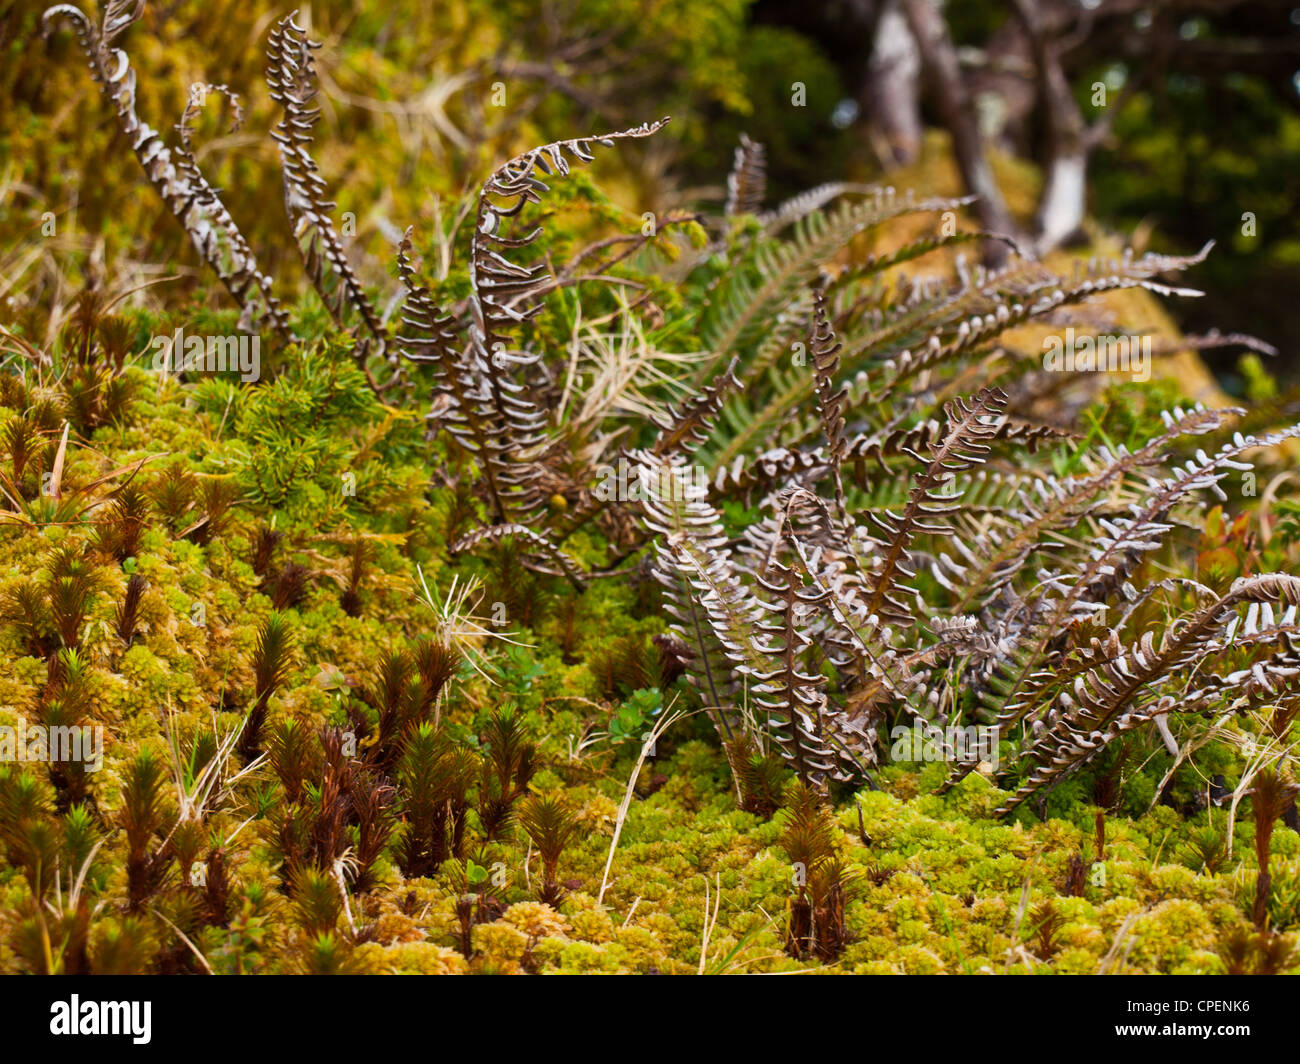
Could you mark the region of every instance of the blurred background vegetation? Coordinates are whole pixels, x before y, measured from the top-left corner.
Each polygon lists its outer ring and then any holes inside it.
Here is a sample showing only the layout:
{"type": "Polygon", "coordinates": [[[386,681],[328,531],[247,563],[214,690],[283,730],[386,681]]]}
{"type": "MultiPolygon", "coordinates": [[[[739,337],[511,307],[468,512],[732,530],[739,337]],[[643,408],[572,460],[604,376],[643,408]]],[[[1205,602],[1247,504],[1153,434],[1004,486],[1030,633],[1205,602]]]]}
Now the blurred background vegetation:
{"type": "MultiPolygon", "coordinates": [[[[443,211],[509,155],[546,140],[623,127],[671,114],[670,131],[600,161],[594,179],[632,214],[719,202],[740,132],[767,144],[770,194],[774,199],[831,179],[885,180],[927,191],[955,180],[984,195],[983,223],[1043,252],[1114,246],[1114,233],[1140,249],[1189,253],[1213,238],[1218,248],[1190,280],[1209,295],[1169,306],[1185,332],[1250,332],[1280,349],[1268,371],[1293,382],[1300,374],[1291,340],[1300,325],[1300,224],[1295,211],[1300,174],[1300,5],[1262,0],[741,0],[369,0],[344,0],[301,7],[298,20],[325,44],[318,57],[322,91],[316,155],[341,212],[355,215],[355,263],[364,280],[393,293],[393,248],[407,224],[437,228],[443,211]],[[980,160],[987,162],[994,186],[980,189],[980,160]],[[1073,197],[1069,177],[1085,175],[1073,197]]],[[[41,38],[42,2],[0,2],[0,320],[67,302],[79,286],[111,280],[114,291],[158,277],[181,277],[149,291],[149,299],[168,306],[199,296],[225,306],[176,222],[150,190],[66,28],[41,38]]],[[[172,140],[192,82],[225,83],[248,111],[240,129],[215,105],[201,119],[198,158],[273,277],[290,284],[302,270],[285,217],[276,148],[267,134],[279,116],[263,81],[265,34],[289,6],[254,0],[153,2],[121,40],[138,75],[139,114],[172,140]]],[[[1237,348],[1205,353],[1227,391],[1241,394],[1237,348]]]]}

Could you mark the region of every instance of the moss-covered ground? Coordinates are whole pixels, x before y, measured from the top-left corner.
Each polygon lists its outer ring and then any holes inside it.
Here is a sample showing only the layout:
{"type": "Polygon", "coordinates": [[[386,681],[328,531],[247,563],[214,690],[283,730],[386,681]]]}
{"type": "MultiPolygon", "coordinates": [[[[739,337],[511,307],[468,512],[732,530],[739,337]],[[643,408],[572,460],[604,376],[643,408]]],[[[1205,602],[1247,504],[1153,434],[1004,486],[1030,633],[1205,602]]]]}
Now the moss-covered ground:
{"type": "MultiPolygon", "coordinates": [[[[275,381],[252,390],[217,380],[185,385],[129,365],[118,378],[130,398],[103,424],[71,433],[56,500],[36,493],[0,530],[0,593],[40,580],[58,547],[72,548],[99,574],[77,642],[94,693],[88,722],[104,727],[104,762],[84,801],[64,810],[45,766],[7,766],[0,774],[32,777],[28,815],[64,839],[63,873],[76,855],[94,906],[87,947],[92,970],[195,970],[265,972],[327,969],[368,972],[768,972],[809,970],[869,973],[1102,972],[1214,973],[1255,965],[1248,914],[1255,886],[1249,803],[1196,803],[1217,755],[1178,768],[1171,802],[1156,802],[1155,783],[1168,763],[1149,750],[1060,788],[1045,806],[1005,823],[989,816],[1003,795],[977,772],[944,797],[933,796],[943,765],[892,764],[875,773],[876,789],[834,792],[840,845],[855,885],[846,909],[849,945],[833,963],[794,959],[784,950],[789,904],[797,874],[781,844],[784,818],[739,812],[728,766],[707,718],[696,712],[670,725],[641,769],[620,828],[620,810],[646,727],[665,712],[694,705],[681,681],[662,691],[654,685],[651,636],[665,629],[650,580],[594,580],[579,594],[563,581],[525,571],[508,552],[464,560],[446,550],[475,512],[453,475],[426,488],[440,451],[424,441],[419,419],[378,402],[344,360],[318,344],[275,381]],[[125,768],[146,749],[179,771],[160,796],[164,825],[176,822],[188,750],[239,728],[253,698],[257,634],[273,611],[286,618],[292,646],[287,676],[270,700],[268,728],[291,718],[314,730],[356,720],[358,691],[373,681],[383,653],[428,635],[460,645],[465,655],[438,706],[440,726],[472,749],[488,713],[515,706],[538,753],[532,792],[558,795],[579,824],[558,865],[564,896],[555,907],[539,903],[539,859],[517,824],[483,846],[475,812],[469,812],[467,857],[430,876],[404,877],[391,845],[375,861],[368,889],[347,891],[325,930],[285,888],[275,824],[285,791],[265,760],[239,776],[202,811],[196,854],[220,848],[230,886],[224,922],[198,918],[195,888],[176,854],[147,905],[126,911],[125,768]],[[150,505],[138,543],[124,560],[112,555],[113,500],[127,481],[142,487],[150,505]],[[201,484],[216,478],[237,486],[240,499],[206,543],[184,533],[203,512],[201,484]],[[276,611],[272,582],[253,571],[264,530],[280,532],[272,567],[303,566],[303,587],[276,611]],[[121,638],[117,617],[131,575],[146,580],[132,639],[121,638]],[[479,900],[467,951],[461,901],[468,891],[479,900]],[[474,594],[458,613],[448,605],[453,578],[474,594]],[[355,582],[349,559],[357,541],[367,544],[355,582]]],[[[51,665],[12,611],[0,628],[0,724],[17,727],[34,720],[51,665]]],[[[0,971],[35,970],[31,876],[12,845],[0,873],[0,971]]],[[[1272,926],[1283,930],[1300,918],[1300,836],[1280,824],[1273,837],[1272,926]]],[[[0,422],[71,409],[69,391],[7,384],[0,422]]],[[[142,339],[160,324],[135,318],[142,339]]]]}

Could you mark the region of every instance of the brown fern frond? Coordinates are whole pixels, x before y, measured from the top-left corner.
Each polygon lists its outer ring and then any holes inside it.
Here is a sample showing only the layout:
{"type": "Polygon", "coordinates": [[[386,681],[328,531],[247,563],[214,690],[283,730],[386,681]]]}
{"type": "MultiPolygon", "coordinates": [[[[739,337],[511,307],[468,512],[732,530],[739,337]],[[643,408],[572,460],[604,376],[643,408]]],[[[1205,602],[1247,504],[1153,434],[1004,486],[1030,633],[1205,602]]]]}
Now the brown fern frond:
{"type": "Polygon", "coordinates": [[[819,291],[815,296],[809,344],[809,351],[812,358],[817,405],[827,446],[833,480],[838,517],[842,520],[846,517],[846,502],[841,470],[847,454],[843,408],[845,392],[842,388],[837,391],[835,381],[839,368],[839,356],[842,346],[837,341],[828,316],[824,292],[819,291]]]}
{"type": "Polygon", "coordinates": [[[653,419],[660,431],[651,452],[661,458],[692,452],[699,444],[707,440],[717,416],[728,393],[740,386],[735,374],[737,361],[733,360],[724,372],[698,395],[685,403],[680,410],[669,407],[664,415],[653,419]]]}
{"type": "Polygon", "coordinates": [[[1179,704],[1169,695],[1143,701],[1139,696],[1175,671],[1199,659],[1226,624],[1226,615],[1242,603],[1282,601],[1300,606],[1300,578],[1278,573],[1238,579],[1228,593],[1171,628],[1158,648],[1150,631],[1136,644],[1119,651],[1118,638],[1112,632],[1110,649],[1095,647],[1091,655],[1096,664],[1075,679],[1051,727],[1044,729],[1023,753],[1039,765],[998,812],[1003,816],[1039,789],[1086,761],[1119,735],[1179,704]]]}
{"type": "Polygon", "coordinates": [[[47,9],[42,18],[42,32],[48,35],[57,20],[70,21],[80,46],[88,58],[92,76],[114,108],[121,129],[149,179],[189,235],[201,258],[217,275],[242,309],[240,327],[249,331],[265,324],[286,340],[289,335],[287,316],[272,291],[270,278],[260,271],[254,254],[226,208],[193,163],[187,144],[174,156],[157,132],[140,119],[136,111],[136,76],[125,51],[111,46],[116,37],[141,18],[144,3],[115,0],[107,5],[98,28],[78,8],[65,3],[47,9]]]}
{"type": "Polygon", "coordinates": [[[927,457],[915,451],[913,457],[928,464],[924,472],[917,475],[908,503],[900,516],[888,514],[883,519],[871,515],[888,538],[882,558],[875,563],[867,577],[870,593],[866,606],[868,613],[901,623],[909,623],[914,613],[893,595],[900,578],[911,579],[915,574],[908,568],[910,543],[918,533],[948,534],[951,526],[938,524],[935,520],[952,513],[957,507],[952,494],[940,495],[939,489],[955,484],[956,475],[982,462],[989,451],[989,441],[996,436],[1008,397],[999,390],[984,389],[969,403],[960,399],[945,406],[949,429],[943,440],[931,448],[927,457]]]}
{"type": "Polygon", "coordinates": [[[762,647],[774,665],[756,674],[753,692],[758,706],[767,714],[767,726],[801,781],[821,787],[827,777],[849,778],[839,766],[828,736],[828,706],[825,693],[826,677],[810,670],[808,662],[812,640],[807,630],[810,616],[824,601],[827,592],[804,587],[793,570],[779,563],[773,563],[766,574],[757,576],[757,583],[772,599],[758,599],[763,609],[776,615],[777,620],[758,624],[758,632],[770,638],[762,647]]]}
{"type": "Polygon", "coordinates": [[[388,338],[387,332],[347,258],[343,243],[330,215],[337,205],[325,198],[326,185],[311,154],[313,128],[321,113],[313,101],[317,93],[314,52],[321,44],[307,37],[303,28],[295,22],[296,11],[281,19],[269,34],[266,77],[272,99],[281,105],[284,115],[271,134],[278,147],[282,165],[285,207],[310,280],[334,320],[343,326],[349,309],[371,337],[357,345],[355,356],[363,365],[374,341],[375,353],[384,356],[388,338]]]}
{"type": "Polygon", "coordinates": [[[1042,668],[1041,656],[1069,618],[1095,610],[1146,550],[1154,549],[1172,528],[1167,519],[1172,506],[1194,491],[1207,490],[1222,493],[1217,484],[1232,470],[1248,470],[1254,467],[1238,459],[1244,452],[1273,445],[1300,435],[1300,426],[1259,437],[1238,437],[1211,456],[1201,451],[1167,479],[1151,478],[1140,502],[1132,503],[1129,516],[1098,521],[1099,528],[1084,562],[1066,577],[1044,573],[1026,599],[1026,608],[1033,623],[1017,663],[1008,671],[998,723],[1006,727],[1018,721],[1043,695],[1042,684],[1033,683],[1034,670],[1042,668]]]}
{"type": "Polygon", "coordinates": [[[1187,256],[1169,256],[1149,254],[1135,260],[1127,253],[1121,261],[1089,262],[1086,266],[1076,263],[1075,277],[1065,285],[1054,277],[1037,291],[1026,294],[1035,297],[1012,302],[994,298],[984,312],[960,320],[954,330],[947,328],[935,331],[913,349],[885,358],[880,368],[891,389],[896,389],[900,383],[925,371],[970,355],[990,344],[992,340],[1007,330],[1106,292],[1140,288],[1164,295],[1201,295],[1197,290],[1171,287],[1153,279],[1162,273],[1185,269],[1204,260],[1213,244],[1211,240],[1198,254],[1187,256]]]}
{"type": "Polygon", "coordinates": [[[539,483],[544,471],[538,458],[548,413],[533,398],[530,387],[516,380],[516,372],[536,365],[538,354],[510,349],[507,335],[538,314],[551,280],[546,262],[521,263],[507,256],[532,246],[541,231],[540,227],[517,234],[510,231],[527,207],[541,203],[548,175],[568,175],[572,161],[591,162],[594,146],[653,135],[666,123],[666,119],[619,132],[551,143],[524,152],[497,169],[480,190],[470,254],[467,341],[457,357],[452,356],[450,333],[417,284],[403,259],[410,253],[408,243],[399,255],[399,266],[407,289],[411,323],[426,335],[407,345],[409,357],[440,363],[434,411],[436,417],[447,411],[457,439],[475,452],[487,478],[492,519],[499,525],[535,522],[547,498],[539,483]]]}
{"type": "Polygon", "coordinates": [[[937,581],[957,594],[956,609],[964,610],[977,600],[988,606],[1022,569],[1030,553],[1042,545],[1047,532],[1081,521],[1091,511],[1095,500],[1127,476],[1159,462],[1170,444],[1180,436],[1205,434],[1216,430],[1238,412],[1232,409],[1210,410],[1198,406],[1187,413],[1177,408],[1165,415],[1167,431],[1133,453],[1121,446],[1113,453],[1105,446],[1096,452],[1102,469],[1090,476],[1060,480],[1049,476],[1036,482],[1034,493],[1021,492],[1019,518],[1004,534],[993,528],[983,529],[983,540],[969,550],[960,538],[952,540],[954,548],[963,555],[959,560],[951,554],[941,554],[931,570],[937,581]]]}
{"type": "Polygon", "coordinates": [[[727,197],[724,214],[728,217],[759,214],[766,189],[766,151],[764,145],[750,139],[744,132],[740,136],[740,143],[735,152],[733,167],[727,179],[727,197]]]}
{"type": "Polygon", "coordinates": [[[740,689],[753,675],[766,669],[766,659],[753,643],[762,611],[751,593],[745,588],[729,556],[723,552],[726,542],[719,515],[704,496],[704,492],[676,461],[657,458],[648,452],[632,453],[647,528],[659,537],[655,544],[655,575],[666,591],[665,612],[673,619],[674,634],[693,650],[693,678],[716,713],[715,722],[728,740],[733,737],[724,707],[732,706],[740,689]]]}
{"type": "MultiPolygon", "coordinates": [[[[562,573],[577,589],[581,590],[584,574],[574,559],[553,544],[546,535],[521,524],[509,523],[476,530],[461,538],[450,546],[449,551],[453,555],[472,549],[480,543],[495,542],[508,538],[520,538],[556,563],[562,573]]],[[[552,573],[549,569],[539,567],[538,571],[552,573]]]]}

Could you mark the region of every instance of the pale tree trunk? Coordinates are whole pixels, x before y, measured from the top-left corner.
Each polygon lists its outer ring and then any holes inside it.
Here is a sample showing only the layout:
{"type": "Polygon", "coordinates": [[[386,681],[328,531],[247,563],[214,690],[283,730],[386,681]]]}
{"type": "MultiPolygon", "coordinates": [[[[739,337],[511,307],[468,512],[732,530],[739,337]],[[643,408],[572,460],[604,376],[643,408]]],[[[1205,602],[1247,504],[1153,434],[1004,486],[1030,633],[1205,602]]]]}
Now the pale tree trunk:
{"type": "MultiPolygon", "coordinates": [[[[1017,231],[985,155],[977,114],[941,11],[931,0],[902,0],[903,11],[919,50],[923,69],[939,118],[951,135],[955,158],[967,190],[978,198],[973,208],[981,225],[986,231],[1016,239],[1017,231]]],[[[992,266],[1006,261],[1007,249],[1001,242],[988,241],[985,248],[985,259],[992,266]]]]}
{"type": "Polygon", "coordinates": [[[1014,0],[1017,13],[1029,36],[1037,70],[1040,103],[1046,130],[1047,154],[1044,189],[1040,200],[1035,223],[1035,250],[1041,256],[1078,233],[1085,217],[1088,158],[1093,139],[1063,70],[1057,45],[1038,24],[1032,0],[1014,0]]]}
{"type": "Polygon", "coordinates": [[[885,6],[877,21],[865,82],[863,104],[867,114],[877,157],[886,169],[910,165],[919,157],[923,133],[920,100],[921,57],[916,41],[896,0],[885,0],[885,6]]]}
{"type": "Polygon", "coordinates": [[[1081,150],[1055,154],[1049,166],[1046,183],[1037,213],[1035,244],[1036,254],[1042,255],[1079,233],[1085,216],[1087,153],[1081,150]]]}

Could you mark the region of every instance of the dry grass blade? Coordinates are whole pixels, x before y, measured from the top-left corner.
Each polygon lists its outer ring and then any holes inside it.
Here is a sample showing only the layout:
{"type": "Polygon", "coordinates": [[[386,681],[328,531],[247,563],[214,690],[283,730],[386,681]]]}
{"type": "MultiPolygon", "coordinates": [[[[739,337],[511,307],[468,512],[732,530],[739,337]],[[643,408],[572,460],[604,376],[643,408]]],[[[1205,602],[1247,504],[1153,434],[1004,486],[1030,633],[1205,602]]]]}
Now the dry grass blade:
{"type": "Polygon", "coordinates": [[[635,791],[635,785],[646,758],[656,742],[672,724],[689,715],[686,711],[669,709],[653,726],[642,745],[636,762],[632,770],[621,802],[616,817],[613,835],[602,875],[601,885],[597,897],[597,906],[602,905],[604,896],[609,885],[609,877],[618,843],[635,791]]]}

